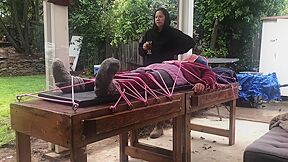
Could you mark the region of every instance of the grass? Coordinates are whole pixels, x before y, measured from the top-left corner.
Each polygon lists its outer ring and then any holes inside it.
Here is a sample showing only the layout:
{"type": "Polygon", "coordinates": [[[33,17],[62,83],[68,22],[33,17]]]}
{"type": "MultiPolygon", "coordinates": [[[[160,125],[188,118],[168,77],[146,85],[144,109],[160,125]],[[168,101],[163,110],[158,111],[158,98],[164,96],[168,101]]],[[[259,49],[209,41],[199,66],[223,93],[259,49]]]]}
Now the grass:
{"type": "Polygon", "coordinates": [[[16,95],[21,94],[36,92],[40,91],[45,89],[45,76],[43,75],[37,75],[35,76],[28,76],[6,77],[0,77],[0,146],[2,146],[14,140],[15,138],[14,132],[15,131],[11,130],[10,123],[10,103],[16,102],[16,95]]]}

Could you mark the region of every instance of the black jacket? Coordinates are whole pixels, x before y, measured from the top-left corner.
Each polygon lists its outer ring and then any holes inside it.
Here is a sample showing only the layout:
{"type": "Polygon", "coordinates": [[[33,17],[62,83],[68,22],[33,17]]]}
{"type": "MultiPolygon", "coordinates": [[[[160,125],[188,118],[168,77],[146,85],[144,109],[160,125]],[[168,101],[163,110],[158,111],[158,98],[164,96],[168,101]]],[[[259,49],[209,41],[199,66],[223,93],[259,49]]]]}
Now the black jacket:
{"type": "Polygon", "coordinates": [[[175,55],[182,54],[187,52],[192,48],[194,47],[196,43],[195,43],[194,39],[189,36],[185,34],[181,31],[177,29],[170,27],[166,27],[160,32],[154,28],[147,31],[143,37],[139,44],[139,54],[143,57],[144,65],[145,66],[146,66],[153,63],[161,63],[162,61],[173,60],[175,55]],[[147,51],[143,50],[143,44],[147,41],[152,41],[152,54],[148,55],[147,56],[147,51]]]}

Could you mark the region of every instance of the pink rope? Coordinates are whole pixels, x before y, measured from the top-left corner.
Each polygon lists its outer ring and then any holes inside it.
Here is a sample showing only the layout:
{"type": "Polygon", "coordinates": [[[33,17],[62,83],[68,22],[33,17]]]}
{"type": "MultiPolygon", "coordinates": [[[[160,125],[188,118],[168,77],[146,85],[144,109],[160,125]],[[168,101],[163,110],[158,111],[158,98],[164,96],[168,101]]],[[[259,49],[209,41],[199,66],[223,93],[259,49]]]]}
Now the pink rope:
{"type": "MultiPolygon", "coordinates": [[[[156,86],[160,88],[160,91],[150,88],[139,75],[139,73],[131,72],[127,73],[123,72],[116,74],[114,79],[112,83],[120,95],[114,105],[110,106],[110,110],[111,109],[115,111],[117,106],[122,98],[131,109],[133,106],[131,102],[128,98],[128,96],[135,99],[147,104],[148,98],[148,93],[153,97],[158,100],[160,99],[156,93],[166,96],[170,98],[173,94],[175,90],[177,80],[181,77],[183,79],[189,84],[193,86],[194,84],[190,83],[184,76],[180,75],[182,69],[190,75],[194,77],[199,81],[203,81],[202,79],[184,67],[182,63],[187,63],[192,66],[205,69],[205,67],[194,64],[184,61],[173,61],[171,62],[163,62],[166,63],[172,63],[178,66],[177,74],[172,86],[171,93],[168,87],[160,72],[156,69],[151,68],[151,69],[146,68],[155,72],[159,75],[160,79],[163,84],[163,87],[157,79],[152,74],[148,73],[142,74],[147,76],[156,86]],[[144,96],[138,91],[132,83],[135,83],[144,92],[144,96]]],[[[56,102],[64,103],[68,103],[73,105],[73,107],[77,107],[80,105],[77,103],[75,103],[74,88],[76,86],[92,83],[96,81],[91,79],[85,79],[91,81],[85,81],[84,83],[74,84],[74,80],[72,75],[71,85],[53,89],[52,90],[42,91],[37,93],[27,94],[17,96],[17,97],[27,96],[31,96],[39,98],[56,102]],[[37,94],[52,91],[65,89],[66,88],[71,88],[72,87],[71,92],[72,90],[72,97],[71,101],[67,101],[48,98],[36,96],[34,95],[37,94]]],[[[232,87],[232,93],[236,96],[234,89],[232,84],[229,85],[232,87]]],[[[223,87],[223,85],[216,83],[217,87],[223,87]]],[[[231,77],[222,76],[227,78],[231,77]]],[[[219,77],[222,77],[220,74],[219,77]]]]}
{"type": "MultiPolygon", "coordinates": [[[[130,81],[134,82],[144,90],[153,96],[153,97],[158,98],[158,97],[153,91],[140,77],[136,76],[122,76],[128,78],[128,81],[130,81]],[[137,83],[136,79],[140,80],[143,85],[141,85],[138,81],[137,83]]],[[[116,79],[115,80],[121,81],[124,79],[116,79]]]]}
{"type": "MultiPolygon", "coordinates": [[[[121,91],[121,89],[120,85],[114,82],[113,83],[115,87],[118,91],[120,93],[120,97],[122,97],[128,105],[131,109],[132,108],[132,104],[125,94],[125,90],[121,91]]],[[[112,108],[114,108],[115,109],[117,104],[119,103],[115,104],[112,108]]]]}
{"type": "Polygon", "coordinates": [[[71,85],[67,86],[66,86],[59,88],[58,87],[53,89],[49,90],[40,91],[35,93],[25,94],[17,95],[16,97],[19,103],[21,101],[22,97],[32,97],[36,98],[50,101],[55,102],[63,103],[72,104],[72,108],[75,112],[78,108],[79,104],[75,102],[74,91],[74,87],[77,86],[85,84],[88,84],[94,82],[94,80],[85,78],[86,80],[90,80],[83,83],[75,84],[74,84],[73,80],[73,76],[71,76],[72,80],[71,81],[71,85]],[[71,101],[68,101],[55,99],[44,97],[38,96],[38,94],[48,92],[58,91],[62,89],[69,88],[71,87],[71,101]]]}
{"type": "MultiPolygon", "coordinates": [[[[180,64],[178,68],[178,72],[177,73],[176,78],[172,87],[171,95],[171,97],[173,93],[175,88],[176,82],[180,73],[180,72],[182,65],[180,61],[180,64]]],[[[189,83],[189,82],[188,81],[188,83],[189,83]]]]}

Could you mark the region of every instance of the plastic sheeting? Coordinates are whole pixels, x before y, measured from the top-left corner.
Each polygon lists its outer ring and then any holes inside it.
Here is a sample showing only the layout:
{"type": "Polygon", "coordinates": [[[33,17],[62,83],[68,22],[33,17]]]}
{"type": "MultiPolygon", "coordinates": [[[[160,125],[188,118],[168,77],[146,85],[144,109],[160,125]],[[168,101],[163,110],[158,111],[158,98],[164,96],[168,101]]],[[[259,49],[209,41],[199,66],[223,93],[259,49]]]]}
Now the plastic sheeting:
{"type": "Polygon", "coordinates": [[[277,79],[276,73],[273,73],[266,75],[261,74],[257,73],[241,73],[236,75],[240,86],[239,93],[239,99],[241,99],[247,101],[251,100],[251,98],[258,97],[265,101],[276,100],[281,100],[280,87],[279,83],[277,79]]]}

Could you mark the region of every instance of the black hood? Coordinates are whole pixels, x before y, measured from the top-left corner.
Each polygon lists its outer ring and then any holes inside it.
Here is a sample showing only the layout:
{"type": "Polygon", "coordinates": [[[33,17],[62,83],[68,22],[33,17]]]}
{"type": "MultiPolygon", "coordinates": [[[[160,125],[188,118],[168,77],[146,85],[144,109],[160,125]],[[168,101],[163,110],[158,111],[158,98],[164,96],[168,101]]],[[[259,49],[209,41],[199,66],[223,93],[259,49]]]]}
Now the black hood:
{"type": "Polygon", "coordinates": [[[171,21],[170,16],[170,15],[166,9],[164,8],[159,8],[154,12],[153,19],[153,23],[154,21],[153,28],[153,29],[158,31],[158,27],[156,25],[155,20],[155,16],[157,11],[161,11],[164,15],[165,16],[165,20],[163,30],[165,30],[169,28],[170,26],[171,21]]]}

